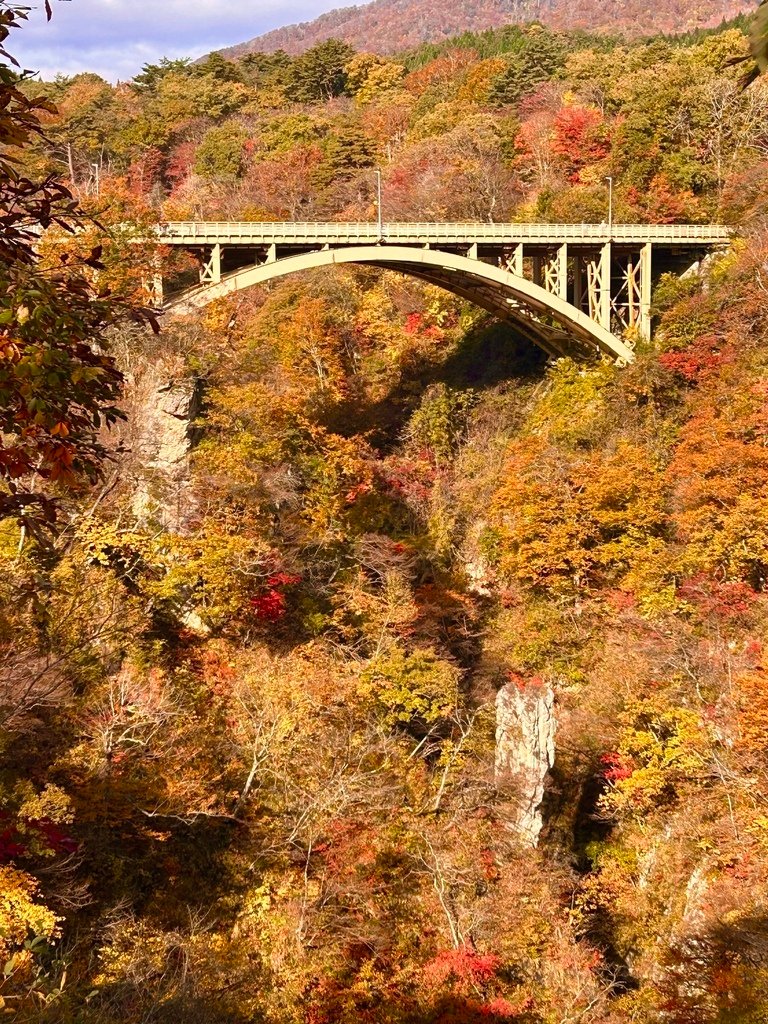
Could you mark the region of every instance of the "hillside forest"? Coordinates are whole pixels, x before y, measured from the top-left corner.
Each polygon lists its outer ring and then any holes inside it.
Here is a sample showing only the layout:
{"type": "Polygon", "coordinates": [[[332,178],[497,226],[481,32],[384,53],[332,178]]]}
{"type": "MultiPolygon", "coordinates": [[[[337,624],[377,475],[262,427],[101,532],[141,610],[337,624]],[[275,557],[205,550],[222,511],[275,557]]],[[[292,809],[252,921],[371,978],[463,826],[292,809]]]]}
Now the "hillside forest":
{"type": "Polygon", "coordinates": [[[373,51],[378,54],[393,54],[428,43],[450,39],[466,32],[478,33],[515,24],[538,22],[556,30],[585,29],[594,33],[623,33],[632,38],[664,33],[678,34],[713,27],[726,20],[753,13],[753,0],[667,0],[654,4],[641,0],[472,0],[459,5],[448,0],[369,0],[361,4],[333,9],[310,21],[274,29],[252,39],[226,47],[221,51],[226,57],[238,59],[249,53],[270,53],[280,49],[294,56],[330,39],[341,40],[359,50],[373,51]]]}
{"type": "Polygon", "coordinates": [[[115,86],[90,73],[43,83],[14,67],[11,56],[25,13],[0,0],[0,1011],[22,1024],[764,1024],[768,1017],[768,83],[741,84],[748,18],[691,35],[633,40],[530,25],[492,30],[382,58],[331,40],[304,53],[161,61],[115,86]],[[152,242],[151,227],[170,220],[375,220],[375,168],[383,170],[385,220],[604,222],[611,176],[617,222],[723,222],[734,227],[734,243],[683,276],[661,276],[654,293],[654,342],[631,337],[635,362],[551,360],[503,322],[447,293],[392,272],[346,267],[287,278],[185,315],[156,309],[152,281],[161,270],[170,292],[196,276],[195,261],[152,242]]]}

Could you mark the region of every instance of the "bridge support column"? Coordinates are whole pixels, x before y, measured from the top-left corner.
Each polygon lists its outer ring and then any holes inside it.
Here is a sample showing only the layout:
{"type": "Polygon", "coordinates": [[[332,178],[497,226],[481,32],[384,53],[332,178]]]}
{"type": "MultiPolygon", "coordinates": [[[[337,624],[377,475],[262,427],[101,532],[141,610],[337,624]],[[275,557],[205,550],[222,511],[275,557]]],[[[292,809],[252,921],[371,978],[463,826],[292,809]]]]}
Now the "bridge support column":
{"type": "Polygon", "coordinates": [[[568,247],[567,243],[564,243],[559,247],[557,256],[558,268],[558,296],[567,302],[568,296],[568,270],[569,266],[568,247]]]}
{"type": "Polygon", "coordinates": [[[534,255],[532,258],[533,283],[541,287],[544,287],[544,258],[540,255],[534,255]]]}
{"type": "Polygon", "coordinates": [[[584,258],[581,253],[577,253],[574,258],[573,263],[573,296],[572,303],[578,310],[583,312],[585,309],[585,267],[584,258]]]}
{"type": "Polygon", "coordinates": [[[506,252],[501,261],[502,267],[517,276],[523,277],[523,247],[522,243],[518,243],[508,252],[506,252]]]}
{"type": "Polygon", "coordinates": [[[164,284],[160,257],[156,255],[152,260],[154,272],[150,277],[142,277],[142,288],[147,298],[147,302],[151,305],[160,308],[164,303],[164,284]]]}
{"type": "Polygon", "coordinates": [[[610,242],[604,245],[601,252],[600,263],[601,290],[600,295],[600,311],[599,324],[609,330],[611,325],[611,308],[612,286],[611,272],[612,268],[612,247],[610,242]]]}
{"type": "Polygon", "coordinates": [[[640,299],[639,326],[641,337],[647,341],[651,341],[651,306],[652,284],[652,242],[643,246],[640,255],[640,299]]]}
{"type": "Polygon", "coordinates": [[[264,263],[267,264],[273,263],[277,261],[277,246],[274,242],[268,247],[264,263]]]}
{"type": "Polygon", "coordinates": [[[201,284],[219,284],[221,281],[221,258],[222,246],[218,243],[213,246],[209,259],[203,264],[200,274],[200,280],[201,284]]]}
{"type": "Polygon", "coordinates": [[[556,251],[547,258],[543,265],[543,286],[551,293],[567,301],[568,293],[568,250],[567,243],[562,243],[556,251]]]}
{"type": "Polygon", "coordinates": [[[610,330],[611,312],[611,242],[602,245],[599,255],[588,260],[587,267],[587,286],[590,317],[605,329],[610,330]]]}

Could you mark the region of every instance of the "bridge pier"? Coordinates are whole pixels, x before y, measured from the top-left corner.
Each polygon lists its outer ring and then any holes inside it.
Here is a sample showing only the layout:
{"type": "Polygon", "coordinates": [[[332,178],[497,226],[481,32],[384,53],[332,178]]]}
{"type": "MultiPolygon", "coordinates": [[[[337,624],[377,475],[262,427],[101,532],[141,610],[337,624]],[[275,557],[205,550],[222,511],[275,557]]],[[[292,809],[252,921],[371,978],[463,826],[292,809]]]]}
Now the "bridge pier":
{"type": "Polygon", "coordinates": [[[156,254],[152,261],[154,271],[151,276],[142,277],[142,289],[145,295],[148,304],[157,308],[163,307],[164,301],[164,282],[161,261],[159,254],[156,254]]]}
{"type": "Polygon", "coordinates": [[[612,275],[612,248],[611,243],[607,242],[595,253],[589,254],[586,258],[586,294],[588,313],[591,319],[605,329],[610,330],[611,320],[611,305],[612,297],[611,293],[612,275]]]}
{"type": "Polygon", "coordinates": [[[159,308],[163,306],[164,302],[164,286],[162,273],[158,272],[153,276],[151,290],[151,304],[159,308]]]}
{"type": "Polygon", "coordinates": [[[554,252],[550,253],[540,262],[539,269],[540,280],[535,282],[541,284],[547,291],[567,301],[568,295],[568,280],[569,256],[567,243],[563,243],[554,252]]]}
{"type": "Polygon", "coordinates": [[[651,341],[651,308],[652,286],[652,242],[647,242],[640,251],[640,301],[639,326],[641,337],[646,341],[651,341]]]}
{"type": "Polygon", "coordinates": [[[615,263],[612,285],[612,314],[622,329],[635,331],[645,340],[650,340],[651,336],[652,252],[652,243],[649,242],[633,252],[620,256],[615,263]]]}
{"type": "Polygon", "coordinates": [[[209,258],[203,262],[200,272],[200,281],[201,285],[212,284],[220,284],[222,276],[221,270],[222,262],[222,247],[219,242],[213,245],[209,258]]]}

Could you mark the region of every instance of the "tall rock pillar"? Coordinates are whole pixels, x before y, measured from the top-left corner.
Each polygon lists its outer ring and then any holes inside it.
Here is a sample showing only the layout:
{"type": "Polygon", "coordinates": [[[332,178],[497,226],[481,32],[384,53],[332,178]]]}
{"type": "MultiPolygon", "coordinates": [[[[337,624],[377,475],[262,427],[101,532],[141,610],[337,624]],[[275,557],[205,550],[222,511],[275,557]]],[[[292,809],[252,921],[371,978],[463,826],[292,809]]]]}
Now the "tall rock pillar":
{"type": "Polygon", "coordinates": [[[509,826],[529,845],[536,847],[543,826],[542,807],[547,776],[554,764],[556,723],[553,690],[549,684],[533,682],[526,684],[508,682],[498,693],[496,703],[496,740],[495,775],[497,788],[509,792],[510,810],[509,826]]]}

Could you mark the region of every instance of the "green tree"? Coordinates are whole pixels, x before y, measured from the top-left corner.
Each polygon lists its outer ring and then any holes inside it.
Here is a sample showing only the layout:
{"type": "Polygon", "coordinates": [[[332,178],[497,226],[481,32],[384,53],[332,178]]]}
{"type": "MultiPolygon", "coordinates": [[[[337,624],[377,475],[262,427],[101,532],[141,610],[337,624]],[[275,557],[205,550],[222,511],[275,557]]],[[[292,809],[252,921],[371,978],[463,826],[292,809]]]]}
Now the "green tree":
{"type": "Polygon", "coordinates": [[[139,92],[152,93],[156,91],[159,84],[166,76],[183,74],[189,72],[191,62],[189,58],[177,59],[162,58],[158,64],[145,64],[140,74],[134,77],[132,84],[139,92]]]}
{"type": "Polygon", "coordinates": [[[226,123],[209,130],[197,151],[195,163],[195,172],[207,178],[230,179],[238,177],[242,173],[248,132],[243,126],[226,123]]]}
{"type": "Polygon", "coordinates": [[[325,186],[350,177],[358,170],[375,166],[376,160],[376,147],[374,142],[360,129],[353,125],[342,129],[329,140],[324,161],[317,173],[318,185],[325,186]]]}
{"type": "Polygon", "coordinates": [[[518,102],[520,98],[534,90],[537,85],[552,78],[563,68],[567,51],[563,39],[537,26],[532,26],[522,37],[517,39],[515,48],[505,54],[506,70],[495,78],[489,91],[489,99],[491,103],[499,106],[518,102]]]}
{"type": "Polygon", "coordinates": [[[240,67],[237,63],[227,59],[217,52],[213,52],[204,60],[191,67],[194,74],[201,76],[209,75],[219,81],[224,82],[239,82],[243,80],[240,67]]]}
{"type": "Polygon", "coordinates": [[[102,163],[112,147],[116,128],[122,120],[113,89],[105,80],[94,74],[80,74],[69,80],[67,87],[56,101],[58,116],[56,123],[47,129],[48,138],[55,144],[55,157],[59,166],[63,164],[73,183],[77,184],[79,179],[88,175],[94,162],[102,163]]]}
{"type": "Polygon", "coordinates": [[[245,55],[239,62],[241,76],[246,83],[260,89],[265,88],[278,88],[287,87],[291,80],[291,71],[294,59],[281,50],[271,53],[253,53],[245,55]]]}
{"type": "Polygon", "coordinates": [[[181,126],[190,119],[198,117],[217,119],[231,115],[245,105],[249,98],[249,89],[240,82],[222,81],[211,75],[190,76],[186,74],[175,73],[164,76],[158,86],[150,115],[174,126],[181,126]]]}
{"type": "Polygon", "coordinates": [[[313,47],[295,61],[292,68],[289,90],[290,97],[300,102],[324,101],[343,94],[347,89],[347,80],[346,67],[356,51],[350,46],[338,40],[330,39],[313,47]]]}

